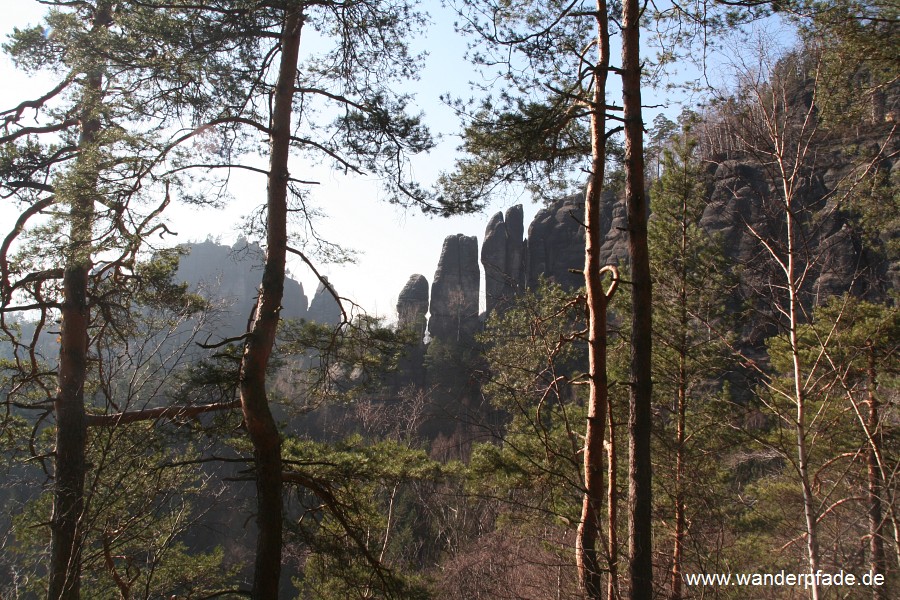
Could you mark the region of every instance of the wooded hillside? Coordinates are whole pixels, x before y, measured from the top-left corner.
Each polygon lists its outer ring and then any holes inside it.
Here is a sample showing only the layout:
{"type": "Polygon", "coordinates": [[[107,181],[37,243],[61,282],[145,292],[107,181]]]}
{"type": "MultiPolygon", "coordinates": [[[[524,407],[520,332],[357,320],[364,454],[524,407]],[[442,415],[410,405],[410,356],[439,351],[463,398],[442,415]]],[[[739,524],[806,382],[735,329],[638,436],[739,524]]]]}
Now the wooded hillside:
{"type": "Polygon", "coordinates": [[[0,597],[63,600],[120,598],[485,599],[893,599],[900,591],[900,310],[900,81],[898,6],[887,0],[655,4],[528,0],[448,2],[471,49],[472,89],[446,90],[459,119],[461,147],[438,181],[416,181],[412,160],[437,144],[413,98],[425,57],[411,50],[430,30],[426,4],[408,0],[87,0],[51,1],[44,22],[12,32],[3,47],[15,67],[51,84],[41,93],[0,109],[0,399],[0,597]],[[399,294],[395,319],[365,313],[363,298],[348,298],[328,280],[328,262],[345,260],[342,239],[322,239],[307,166],[314,163],[379,182],[384,201],[445,218],[486,209],[498,194],[528,194],[543,207],[529,224],[521,204],[486,218],[484,237],[448,236],[433,275],[413,274],[399,294]],[[173,206],[239,204],[246,215],[239,243],[184,243],[168,218],[173,206]],[[648,120],[647,92],[664,76],[692,66],[708,84],[713,55],[724,85],[691,84],[694,102],[648,120]],[[300,260],[318,284],[311,301],[287,269],[288,256],[300,260]],[[257,176],[255,199],[232,197],[235,171],[257,176]],[[794,41],[769,48],[759,30],[777,20],[794,41]]]}

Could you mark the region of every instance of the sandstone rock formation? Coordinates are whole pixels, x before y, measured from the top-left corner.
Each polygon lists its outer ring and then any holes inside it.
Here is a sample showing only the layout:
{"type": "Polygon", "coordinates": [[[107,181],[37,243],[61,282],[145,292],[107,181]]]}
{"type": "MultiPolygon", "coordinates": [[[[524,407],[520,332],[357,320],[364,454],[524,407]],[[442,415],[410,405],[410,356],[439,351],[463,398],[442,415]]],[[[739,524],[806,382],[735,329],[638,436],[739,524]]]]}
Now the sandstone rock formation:
{"type": "MultiPolygon", "coordinates": [[[[772,250],[784,261],[787,256],[787,214],[777,173],[766,172],[766,166],[746,157],[733,158],[726,156],[710,165],[707,204],[699,225],[707,232],[721,239],[723,252],[739,276],[740,287],[731,301],[732,308],[752,307],[757,316],[746,326],[743,337],[758,348],[765,339],[778,331],[779,308],[788,305],[787,292],[783,286],[784,273],[772,255],[772,250]]],[[[820,169],[809,169],[798,182],[791,207],[794,229],[793,264],[800,286],[800,299],[804,307],[811,308],[831,297],[849,292],[855,295],[882,298],[891,287],[890,262],[865,248],[858,224],[847,203],[840,200],[844,195],[841,188],[848,180],[833,175],[837,170],[849,172],[847,156],[833,155],[830,166],[820,169]]]]}
{"type": "Polygon", "coordinates": [[[331,325],[336,325],[341,322],[342,318],[341,308],[330,291],[326,287],[324,283],[320,283],[310,304],[306,319],[320,324],[331,325]]]}
{"type": "Polygon", "coordinates": [[[478,243],[475,237],[459,234],[449,236],[445,239],[437,268],[432,285],[431,294],[429,330],[432,337],[458,341],[472,337],[479,327],[480,270],[478,263],[478,243]]]}
{"type": "Polygon", "coordinates": [[[516,296],[525,289],[525,268],[524,213],[522,205],[516,205],[507,210],[506,219],[500,211],[492,217],[487,226],[481,253],[481,262],[484,267],[485,281],[486,309],[488,313],[496,309],[508,306],[516,296]]]}
{"type": "Polygon", "coordinates": [[[733,160],[727,160],[712,166],[713,171],[709,194],[710,200],[704,210],[700,225],[704,230],[721,238],[723,248],[730,258],[744,264],[759,259],[758,254],[762,249],[747,224],[754,223],[757,234],[767,237],[772,235],[770,224],[764,217],[764,200],[771,195],[767,184],[764,180],[761,171],[753,166],[733,160]]]}
{"type": "Polygon", "coordinates": [[[426,330],[427,316],[429,305],[429,288],[427,279],[419,274],[414,274],[410,278],[399,295],[397,303],[398,323],[399,329],[412,331],[419,340],[423,339],[426,330]]]}
{"type": "MultiPolygon", "coordinates": [[[[181,247],[187,253],[180,259],[176,279],[188,283],[191,290],[199,293],[212,300],[219,311],[221,319],[216,325],[218,336],[229,337],[237,335],[246,330],[247,323],[255,304],[264,258],[264,252],[257,243],[249,244],[244,240],[240,240],[230,247],[208,240],[202,243],[186,244],[181,247]]],[[[281,318],[307,318],[307,300],[301,283],[286,277],[281,318]]]]}
{"type": "Polygon", "coordinates": [[[578,273],[571,273],[569,269],[582,269],[584,264],[584,232],[581,223],[584,213],[584,205],[583,194],[574,194],[554,201],[538,212],[529,227],[528,231],[527,288],[537,288],[541,276],[564,287],[578,287],[583,281],[583,276],[578,273]]]}
{"type": "MultiPolygon", "coordinates": [[[[795,221],[802,230],[802,248],[796,256],[806,271],[803,284],[804,304],[811,307],[834,295],[845,293],[882,298],[900,282],[900,264],[864,248],[858,221],[847,202],[842,203],[840,185],[848,180],[852,158],[835,153],[828,164],[805,175],[797,199],[795,221]]],[[[722,155],[707,160],[707,204],[699,224],[709,235],[719,239],[728,262],[740,276],[740,287],[728,301],[735,311],[752,299],[762,316],[768,311],[762,304],[776,300],[779,293],[777,268],[762,240],[779,246],[784,238],[784,206],[771,174],[749,158],[722,155]]],[[[527,239],[522,239],[522,206],[494,215],[487,224],[481,257],[485,273],[486,305],[488,312],[503,308],[524,289],[537,287],[541,277],[572,290],[583,286],[582,268],[584,263],[583,194],[578,193],[553,201],[538,212],[528,228],[527,239]]],[[[432,288],[430,334],[435,338],[454,339],[477,330],[478,283],[477,240],[459,235],[446,238],[432,288]]],[[[607,191],[603,200],[601,262],[628,267],[626,209],[623,198],[607,191]]],[[[757,344],[773,333],[761,323],[774,320],[762,318],[745,335],[745,339],[757,344]]],[[[883,244],[895,243],[898,235],[895,228],[885,232],[883,244]]],[[[896,165],[888,163],[883,167],[889,174],[896,165]]],[[[423,292],[417,302],[428,303],[423,292]]]]}
{"type": "MultiPolygon", "coordinates": [[[[528,289],[537,287],[541,277],[565,287],[574,289],[583,286],[584,280],[582,273],[584,262],[584,197],[582,192],[555,200],[537,213],[528,230],[527,249],[528,254],[526,279],[528,289]]],[[[601,261],[606,264],[623,264],[627,259],[627,243],[624,202],[608,191],[604,196],[601,223],[604,242],[600,249],[601,261]]]]}

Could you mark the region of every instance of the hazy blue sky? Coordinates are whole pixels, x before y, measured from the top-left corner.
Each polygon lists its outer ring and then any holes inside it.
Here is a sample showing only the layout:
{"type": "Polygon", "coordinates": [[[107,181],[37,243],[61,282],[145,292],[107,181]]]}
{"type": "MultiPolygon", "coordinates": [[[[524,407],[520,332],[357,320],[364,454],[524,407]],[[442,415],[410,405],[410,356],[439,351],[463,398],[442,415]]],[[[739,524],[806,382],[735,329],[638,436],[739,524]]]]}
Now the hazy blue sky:
{"type": "MultiPolygon", "coordinates": [[[[380,201],[381,194],[376,182],[335,173],[320,167],[307,166],[294,159],[291,173],[305,179],[316,179],[322,182],[312,192],[312,202],[328,216],[318,221],[318,230],[324,238],[357,251],[357,263],[347,265],[321,265],[320,270],[328,275],[341,294],[351,297],[370,311],[387,316],[393,316],[397,295],[411,274],[422,273],[431,283],[444,236],[459,233],[481,237],[490,214],[516,202],[511,200],[500,201],[484,214],[444,219],[425,217],[415,210],[404,210],[380,201]]],[[[454,134],[458,127],[453,113],[439,101],[439,95],[452,90],[464,91],[472,75],[470,66],[462,59],[466,44],[453,33],[452,20],[446,12],[434,15],[427,39],[417,41],[417,47],[429,53],[421,81],[415,83],[416,99],[434,133],[444,136],[438,147],[427,156],[419,157],[414,163],[415,175],[423,184],[430,185],[441,171],[450,168],[459,139],[454,134]]],[[[243,217],[265,200],[265,182],[263,177],[239,172],[231,176],[231,193],[234,199],[225,209],[199,211],[173,205],[166,216],[171,228],[179,234],[172,244],[206,239],[209,235],[230,245],[241,233],[239,225],[243,217]]],[[[4,83],[0,92],[0,106],[7,107],[47,88],[48,80],[33,79],[16,71],[4,55],[0,60],[0,78],[4,83]]],[[[32,0],[3,0],[4,18],[0,31],[4,40],[13,27],[36,23],[47,8],[32,0]]],[[[315,289],[315,278],[300,262],[292,262],[289,267],[294,277],[302,281],[309,297],[315,289]]],[[[518,200],[526,205],[526,220],[538,209],[526,197],[518,200]]],[[[9,205],[0,207],[3,222],[11,224],[9,205]]]]}

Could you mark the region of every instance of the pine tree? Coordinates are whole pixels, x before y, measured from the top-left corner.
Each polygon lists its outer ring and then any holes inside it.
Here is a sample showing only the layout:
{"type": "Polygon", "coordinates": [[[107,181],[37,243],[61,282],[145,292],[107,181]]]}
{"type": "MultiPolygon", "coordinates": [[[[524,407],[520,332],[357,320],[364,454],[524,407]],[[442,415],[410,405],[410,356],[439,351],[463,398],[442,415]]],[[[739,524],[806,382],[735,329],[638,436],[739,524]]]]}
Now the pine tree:
{"type": "Polygon", "coordinates": [[[700,221],[706,206],[706,183],[691,130],[697,116],[687,113],[681,116],[682,132],[670,138],[663,153],[661,175],[654,184],[651,196],[652,218],[649,225],[651,268],[655,291],[654,318],[657,324],[654,330],[654,396],[657,406],[664,407],[666,419],[659,425],[666,452],[674,454],[674,460],[665,461],[673,470],[662,469],[659,478],[662,486],[671,486],[669,494],[673,503],[671,571],[669,598],[679,600],[683,597],[682,578],[687,548],[688,522],[702,520],[688,516],[688,511],[697,512],[697,507],[689,506],[688,498],[698,496],[693,490],[708,490],[706,483],[696,477],[708,469],[704,451],[711,446],[715,424],[707,415],[714,413],[715,391],[727,369],[727,346],[718,335],[725,326],[725,301],[730,295],[730,278],[721,245],[701,228],[700,221]]]}
{"type": "MultiPolygon", "coordinates": [[[[46,93],[3,112],[2,188],[24,208],[0,250],[4,330],[14,345],[22,381],[35,381],[41,370],[35,347],[49,323],[58,313],[60,325],[57,391],[51,395],[56,432],[54,480],[55,497],[52,520],[49,598],[78,598],[85,498],[88,375],[97,331],[106,321],[102,283],[133,279],[144,239],[153,232],[168,232],[158,217],[170,200],[169,187],[178,180],[161,176],[157,167],[170,158],[171,142],[167,135],[175,119],[205,98],[186,78],[203,62],[189,52],[172,23],[146,5],[138,7],[100,0],[69,6],[63,3],[49,12],[44,25],[15,31],[5,48],[21,69],[48,70],[58,75],[58,84],[46,93]],[[6,324],[8,314],[38,314],[38,325],[30,341],[19,339],[6,324]],[[153,51],[165,55],[164,62],[155,58],[153,51]]],[[[47,403],[24,403],[30,408],[43,410],[47,403]]]]}

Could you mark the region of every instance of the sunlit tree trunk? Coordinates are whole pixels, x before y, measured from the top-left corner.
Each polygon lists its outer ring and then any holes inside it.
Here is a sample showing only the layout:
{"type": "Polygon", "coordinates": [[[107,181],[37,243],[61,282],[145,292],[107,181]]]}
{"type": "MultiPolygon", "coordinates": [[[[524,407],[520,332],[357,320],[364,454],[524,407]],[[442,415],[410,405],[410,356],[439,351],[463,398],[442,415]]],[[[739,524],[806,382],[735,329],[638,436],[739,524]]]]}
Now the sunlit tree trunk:
{"type": "Polygon", "coordinates": [[[610,407],[608,411],[607,473],[608,502],[607,513],[608,572],[607,589],[607,600],[615,600],[619,597],[618,590],[618,538],[617,531],[618,509],[617,469],[618,465],[617,442],[615,433],[616,429],[613,412],[610,407]]]}
{"type": "MultiPolygon", "coordinates": [[[[795,192],[794,182],[800,165],[795,164],[792,171],[789,171],[783,156],[779,155],[778,160],[783,176],[783,187],[787,246],[785,266],[786,284],[789,302],[787,311],[792,364],[793,390],[796,413],[794,425],[796,437],[797,457],[797,467],[801,483],[806,529],[808,565],[811,573],[815,573],[819,570],[818,511],[809,473],[809,458],[807,422],[807,395],[805,385],[805,376],[801,362],[801,349],[798,335],[801,319],[801,313],[797,259],[798,255],[796,228],[794,216],[795,192]]],[[[813,582],[809,589],[812,600],[820,600],[820,590],[817,582],[813,582]]],[[[773,140],[778,148],[778,140],[773,140]]]]}
{"type": "Polygon", "coordinates": [[[282,476],[281,437],[269,407],[266,386],[266,373],[276,334],[283,294],[287,245],[287,214],[288,162],[291,132],[292,107],[303,19],[301,9],[291,9],[285,16],[281,39],[281,59],[274,97],[273,113],[270,125],[270,158],[267,195],[267,234],[266,259],[256,308],[243,354],[240,373],[240,397],[245,424],[253,445],[256,469],[257,507],[256,518],[258,529],[252,597],[258,600],[278,598],[282,547],[282,476]]]}
{"type": "Polygon", "coordinates": [[[598,35],[598,58],[593,75],[593,94],[591,102],[591,131],[592,159],[591,172],[585,194],[585,266],[584,271],[588,316],[589,376],[589,396],[583,461],[585,491],[576,541],[576,560],[581,588],[586,598],[598,600],[603,596],[597,545],[600,535],[600,511],[604,497],[603,479],[604,431],[607,425],[608,398],[606,364],[606,319],[607,299],[603,286],[600,260],[601,234],[601,199],[606,157],[606,108],[605,95],[609,61],[609,41],[606,2],[599,0],[597,4],[596,22],[598,35]]]}

